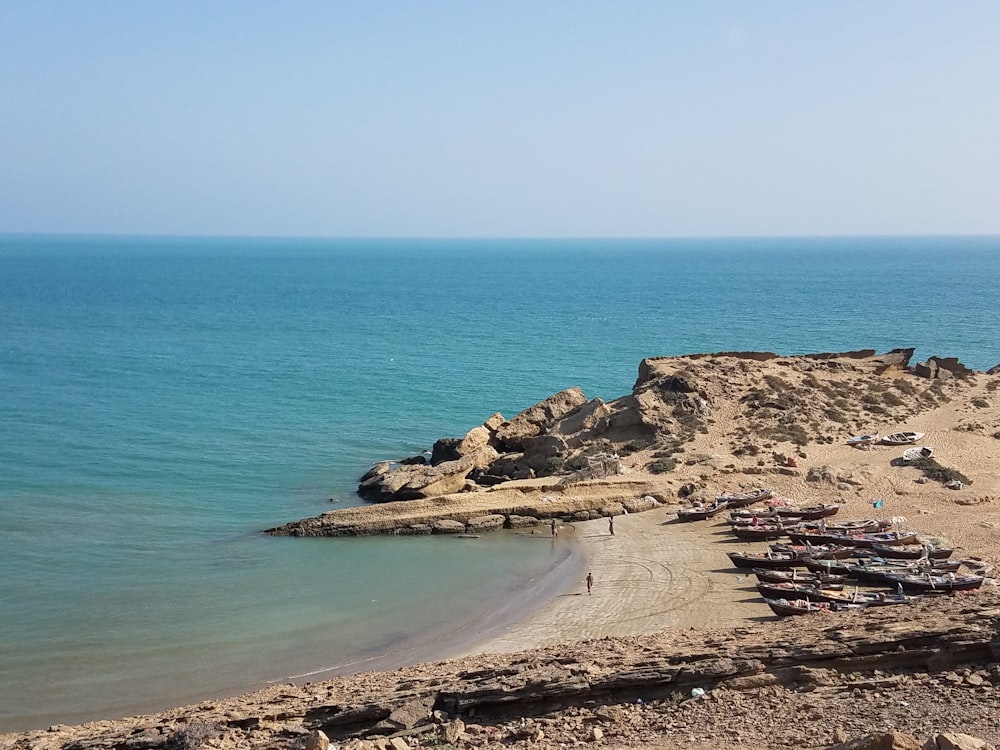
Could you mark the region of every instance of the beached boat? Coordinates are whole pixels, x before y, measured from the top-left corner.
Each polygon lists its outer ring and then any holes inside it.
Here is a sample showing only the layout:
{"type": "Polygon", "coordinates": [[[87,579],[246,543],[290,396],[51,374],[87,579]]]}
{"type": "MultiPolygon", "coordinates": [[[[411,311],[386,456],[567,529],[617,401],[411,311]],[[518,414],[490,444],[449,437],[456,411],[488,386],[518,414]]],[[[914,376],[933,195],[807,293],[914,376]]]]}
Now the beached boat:
{"type": "Polygon", "coordinates": [[[756,586],[759,593],[765,598],[779,599],[783,598],[790,599],[807,598],[813,601],[822,601],[818,596],[819,590],[815,585],[786,582],[775,583],[771,582],[759,582],[756,586]]]}
{"type": "Polygon", "coordinates": [[[727,555],[735,567],[744,568],[789,569],[803,566],[803,561],[793,554],[769,553],[771,552],[755,553],[726,552],[727,555]]]}
{"type": "Polygon", "coordinates": [[[746,514],[740,510],[731,512],[726,522],[733,526],[743,526],[754,525],[755,520],[759,526],[759,524],[775,525],[779,523],[786,524],[793,524],[794,520],[787,520],[787,517],[783,518],[772,511],[746,514]]]}
{"type": "Polygon", "coordinates": [[[925,433],[907,431],[894,433],[882,436],[880,440],[881,444],[894,445],[909,445],[914,443],[923,438],[925,433]]]}
{"type": "Polygon", "coordinates": [[[839,534],[868,533],[877,533],[891,526],[891,522],[887,520],[870,519],[845,521],[838,523],[827,523],[824,518],[817,521],[804,521],[799,523],[797,531],[808,533],[817,533],[822,529],[824,533],[839,534]]]}
{"type": "Polygon", "coordinates": [[[705,520],[714,516],[723,511],[727,508],[727,503],[718,501],[709,505],[695,505],[689,508],[682,508],[677,511],[677,516],[678,520],[686,522],[700,520],[705,520]]]}
{"type": "Polygon", "coordinates": [[[768,605],[776,615],[783,617],[809,614],[819,612],[837,612],[866,609],[866,604],[848,604],[824,602],[813,602],[806,599],[789,600],[785,599],[764,599],[768,605]]]}
{"type": "Polygon", "coordinates": [[[845,584],[847,576],[820,574],[793,569],[789,570],[770,570],[757,568],[752,571],[760,582],[782,583],[786,582],[807,584],[817,586],[831,586],[845,584]]]}
{"type": "Polygon", "coordinates": [[[860,591],[856,588],[848,591],[825,588],[815,592],[814,596],[817,600],[835,603],[858,603],[870,606],[881,606],[912,603],[920,597],[897,593],[875,592],[860,591]]]}
{"type": "Polygon", "coordinates": [[[786,553],[794,554],[800,557],[808,557],[814,559],[847,559],[855,556],[858,551],[853,548],[836,545],[821,545],[801,544],[773,543],[769,545],[770,551],[781,554],[786,553]]]}
{"type": "Polygon", "coordinates": [[[840,504],[820,504],[801,508],[787,507],[779,507],[775,509],[776,513],[782,517],[797,517],[803,520],[816,520],[836,515],[842,507],[840,504]]]}
{"type": "Polygon", "coordinates": [[[886,582],[900,586],[905,591],[912,591],[924,593],[946,593],[956,591],[966,591],[981,588],[986,576],[977,575],[959,576],[951,574],[937,576],[931,575],[903,574],[890,573],[884,576],[886,582]]]}
{"type": "Polygon", "coordinates": [[[775,495],[773,489],[767,488],[761,488],[744,492],[732,493],[722,493],[716,497],[716,502],[725,502],[731,508],[738,508],[751,505],[756,502],[763,501],[771,498],[775,495]]]}
{"type": "Polygon", "coordinates": [[[894,564],[888,560],[883,562],[856,563],[848,566],[848,575],[856,580],[880,583],[890,583],[889,575],[910,575],[923,576],[926,572],[933,576],[941,576],[957,572],[961,565],[959,561],[941,563],[920,567],[914,565],[894,564]]]}
{"type": "Polygon", "coordinates": [[[852,564],[844,560],[828,559],[815,559],[806,557],[800,560],[801,564],[809,570],[813,572],[830,575],[848,575],[852,564]]]}
{"type": "Polygon", "coordinates": [[[950,558],[955,548],[946,548],[917,545],[907,545],[897,546],[874,544],[871,549],[883,558],[909,560],[916,560],[925,557],[934,560],[944,560],[950,558]]]}
{"type": "Polygon", "coordinates": [[[878,442],[880,437],[879,433],[871,433],[873,434],[862,435],[850,437],[847,441],[847,445],[858,446],[863,446],[872,445],[878,442]]]}
{"type": "Polygon", "coordinates": [[[921,446],[919,447],[913,447],[906,449],[903,453],[902,458],[903,462],[908,464],[917,462],[918,460],[929,458],[933,456],[934,450],[932,446],[921,446]]]}
{"type": "Polygon", "coordinates": [[[780,525],[769,525],[761,524],[756,526],[752,525],[739,525],[731,527],[731,531],[737,538],[747,541],[762,541],[778,539],[786,535],[786,529],[780,525]]]}
{"type": "Polygon", "coordinates": [[[855,534],[823,533],[806,530],[788,530],[788,535],[792,542],[798,544],[834,544],[848,547],[871,548],[876,544],[895,546],[914,544],[919,540],[916,532],[896,532],[855,534]]]}

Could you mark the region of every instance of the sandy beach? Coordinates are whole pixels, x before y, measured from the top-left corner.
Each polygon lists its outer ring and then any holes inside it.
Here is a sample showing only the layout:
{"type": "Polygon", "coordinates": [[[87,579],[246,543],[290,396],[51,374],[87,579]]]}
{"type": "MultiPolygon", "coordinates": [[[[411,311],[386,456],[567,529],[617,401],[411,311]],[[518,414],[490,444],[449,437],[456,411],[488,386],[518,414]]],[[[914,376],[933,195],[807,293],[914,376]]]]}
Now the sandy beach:
{"type": "MultiPolygon", "coordinates": [[[[580,575],[555,597],[521,621],[506,626],[503,633],[475,646],[466,653],[511,652],[540,646],[612,636],[641,635],[672,629],[731,627],[769,612],[759,599],[755,601],[738,584],[745,576],[734,576],[724,552],[731,544],[729,535],[720,536],[718,527],[704,524],[678,524],[670,521],[674,514],[664,509],[616,517],[614,524],[615,534],[611,536],[605,519],[572,524],[573,543],[579,546],[583,559],[580,575]],[[585,577],[589,570],[594,578],[592,593],[587,595],[585,577]]],[[[562,530],[563,539],[569,529],[562,530]]]]}

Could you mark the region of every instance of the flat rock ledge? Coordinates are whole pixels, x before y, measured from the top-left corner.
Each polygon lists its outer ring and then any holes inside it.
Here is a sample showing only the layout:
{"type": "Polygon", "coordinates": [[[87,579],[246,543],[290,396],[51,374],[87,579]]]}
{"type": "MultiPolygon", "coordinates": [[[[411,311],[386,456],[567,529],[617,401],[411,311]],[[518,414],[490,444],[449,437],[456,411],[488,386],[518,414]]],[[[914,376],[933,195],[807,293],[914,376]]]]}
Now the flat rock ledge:
{"type": "Polygon", "coordinates": [[[0,736],[2,750],[127,748],[134,750],[198,746],[208,736],[216,748],[302,748],[322,734],[343,748],[405,750],[398,742],[435,746],[453,737],[452,747],[556,747],[594,741],[595,729],[614,746],[755,747],[829,747],[848,728],[853,736],[894,726],[924,737],[938,731],[969,732],[995,743],[1000,732],[994,720],[1000,697],[1000,597],[995,590],[968,597],[927,597],[900,613],[898,606],[838,615],[825,613],[716,631],[668,631],[652,636],[603,639],[512,654],[494,654],[404,668],[390,673],[365,673],[302,686],[280,685],[237,698],[208,702],[159,714],[0,736]]]}
{"type": "Polygon", "coordinates": [[[430,534],[477,534],[502,528],[515,529],[532,527],[556,520],[562,522],[584,521],[604,517],[652,510],[668,500],[661,487],[647,477],[620,476],[576,483],[569,492],[552,478],[509,482],[472,493],[458,493],[423,499],[390,502],[340,509],[266,530],[269,535],[303,537],[389,535],[406,536],[430,534]]]}

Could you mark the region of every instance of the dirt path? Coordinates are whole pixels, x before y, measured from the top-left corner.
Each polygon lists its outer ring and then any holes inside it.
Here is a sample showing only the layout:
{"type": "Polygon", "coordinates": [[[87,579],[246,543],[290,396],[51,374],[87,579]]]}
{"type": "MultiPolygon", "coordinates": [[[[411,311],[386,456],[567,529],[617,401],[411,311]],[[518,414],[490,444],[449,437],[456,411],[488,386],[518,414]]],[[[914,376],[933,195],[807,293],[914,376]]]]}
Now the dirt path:
{"type": "Polygon", "coordinates": [[[575,541],[584,548],[594,580],[592,595],[588,595],[585,580],[581,580],[525,620],[507,627],[504,633],[470,650],[468,654],[517,651],[535,647],[610,636],[653,634],[669,628],[707,628],[732,627],[771,614],[745,576],[734,572],[724,552],[750,547],[733,542],[725,524],[699,522],[683,524],[665,522],[674,514],[664,509],[615,518],[615,535],[610,535],[606,519],[574,524],[575,541]]]}

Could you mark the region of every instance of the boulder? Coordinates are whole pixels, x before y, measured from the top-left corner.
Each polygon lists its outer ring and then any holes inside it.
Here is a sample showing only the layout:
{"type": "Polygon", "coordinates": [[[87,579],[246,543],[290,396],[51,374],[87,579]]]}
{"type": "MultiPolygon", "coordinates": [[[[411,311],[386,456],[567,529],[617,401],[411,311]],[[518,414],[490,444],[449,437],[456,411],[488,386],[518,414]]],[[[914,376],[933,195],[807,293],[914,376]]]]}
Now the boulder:
{"type": "Polygon", "coordinates": [[[566,452],[568,448],[566,440],[558,435],[550,434],[544,434],[524,439],[523,445],[524,451],[523,458],[528,468],[538,473],[546,472],[554,458],[566,452]]]}
{"type": "Polygon", "coordinates": [[[612,412],[612,408],[599,398],[594,398],[555,423],[551,431],[561,436],[573,436],[582,433],[587,433],[595,437],[599,435],[607,425],[607,418],[612,412]]]}
{"type": "Polygon", "coordinates": [[[993,375],[1000,374],[1000,363],[986,370],[987,375],[993,375]]]}
{"type": "Polygon", "coordinates": [[[541,525],[544,521],[534,516],[518,515],[512,514],[508,516],[507,515],[506,526],[513,529],[531,527],[541,525]]]}
{"type": "Polygon", "coordinates": [[[457,450],[460,456],[472,454],[477,452],[489,445],[492,435],[489,429],[484,425],[471,429],[457,446],[457,450]]]}
{"type": "Polygon", "coordinates": [[[305,742],[304,746],[304,750],[328,750],[330,743],[328,736],[321,730],[315,730],[310,733],[305,742]]]}
{"type": "Polygon", "coordinates": [[[460,718],[456,718],[442,727],[442,734],[446,743],[454,745],[458,743],[465,733],[466,728],[464,723],[460,718]]]}
{"type": "Polygon", "coordinates": [[[922,750],[996,750],[996,746],[981,739],[960,733],[944,733],[938,734],[931,738],[924,744],[922,750]]]}
{"type": "Polygon", "coordinates": [[[837,478],[829,465],[822,465],[820,466],[810,467],[807,472],[805,479],[806,482],[816,484],[826,483],[831,485],[837,483],[837,478]]]}
{"type": "Polygon", "coordinates": [[[393,500],[415,499],[459,492],[464,486],[466,477],[476,465],[475,456],[464,456],[458,460],[446,462],[430,467],[401,467],[393,471],[386,479],[395,479],[387,486],[395,487],[393,500]]]}
{"type": "Polygon", "coordinates": [[[505,516],[497,514],[480,516],[469,519],[466,523],[466,529],[467,533],[476,533],[494,530],[502,528],[505,524],[506,520],[505,516]]]}
{"type": "Polygon", "coordinates": [[[913,372],[918,376],[931,379],[945,379],[954,377],[965,378],[973,375],[974,371],[963,364],[956,358],[952,357],[944,358],[933,356],[925,362],[914,365],[913,372]]]}
{"type": "Polygon", "coordinates": [[[521,451],[524,439],[539,435],[549,430],[555,422],[586,403],[587,399],[579,388],[574,387],[560,392],[524,410],[510,421],[500,426],[494,433],[500,452],[521,451]]]}
{"type": "Polygon", "coordinates": [[[418,499],[460,492],[467,488],[466,481],[472,471],[487,466],[496,460],[497,455],[494,449],[487,445],[476,452],[462,456],[455,460],[444,461],[434,465],[394,465],[384,462],[367,473],[359,485],[358,494],[367,501],[381,502],[418,499]]]}
{"type": "Polygon", "coordinates": [[[915,348],[898,348],[873,358],[877,374],[881,374],[887,370],[894,369],[904,370],[908,367],[909,362],[915,351],[915,348]]]}
{"type": "Polygon", "coordinates": [[[411,729],[422,724],[429,723],[431,714],[432,702],[427,700],[413,700],[395,708],[389,715],[385,721],[392,725],[395,731],[411,729]]]}
{"type": "Polygon", "coordinates": [[[463,440],[453,437],[447,437],[437,440],[433,445],[430,463],[435,466],[444,462],[458,460],[461,456],[457,448],[463,440]]]}
{"type": "Polygon", "coordinates": [[[622,505],[627,512],[632,513],[642,512],[656,508],[659,504],[655,498],[649,495],[642,497],[627,499],[622,502],[622,505]]]}

